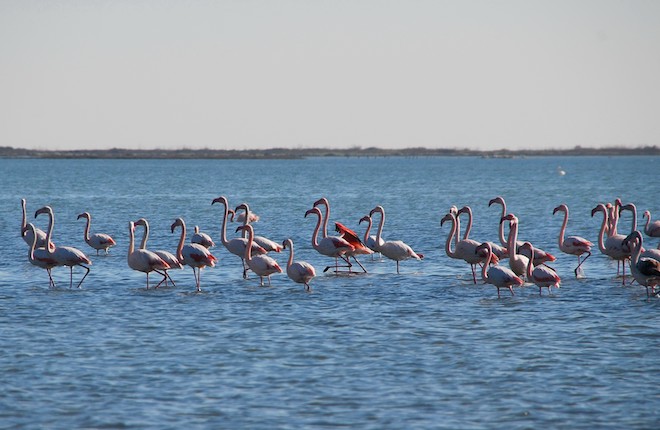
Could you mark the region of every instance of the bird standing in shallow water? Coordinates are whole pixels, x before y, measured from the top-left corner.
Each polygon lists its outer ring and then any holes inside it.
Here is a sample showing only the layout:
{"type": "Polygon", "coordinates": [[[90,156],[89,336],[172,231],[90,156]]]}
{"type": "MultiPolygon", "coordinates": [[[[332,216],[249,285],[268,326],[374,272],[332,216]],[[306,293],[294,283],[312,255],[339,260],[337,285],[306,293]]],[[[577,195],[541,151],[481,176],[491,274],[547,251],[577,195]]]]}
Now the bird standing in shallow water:
{"type": "Polygon", "coordinates": [[[84,232],[84,239],[87,244],[91,247],[95,249],[98,255],[99,250],[104,250],[106,255],[108,254],[108,249],[116,245],[116,243],[112,237],[106,234],[102,233],[97,233],[90,235],[91,215],[89,212],[85,212],[79,215],[78,215],[77,219],[84,218],[86,219],[86,226],[84,232]]]}

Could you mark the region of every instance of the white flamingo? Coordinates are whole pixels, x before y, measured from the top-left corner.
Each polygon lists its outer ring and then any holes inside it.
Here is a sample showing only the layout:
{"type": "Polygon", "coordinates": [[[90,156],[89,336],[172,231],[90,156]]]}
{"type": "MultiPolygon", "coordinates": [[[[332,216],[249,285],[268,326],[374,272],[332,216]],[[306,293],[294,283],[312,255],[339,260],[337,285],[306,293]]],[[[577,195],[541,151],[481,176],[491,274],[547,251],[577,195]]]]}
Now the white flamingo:
{"type": "Polygon", "coordinates": [[[82,283],[90,271],[90,268],[84,265],[91,265],[92,263],[84,253],[76,248],[72,247],[61,246],[53,247],[51,241],[54,222],[54,216],[52,208],[50,206],[46,206],[36,211],[35,218],[40,214],[44,213],[49,216],[49,220],[46,241],[49,245],[45,248],[51,258],[52,258],[61,266],[68,266],[70,270],[70,288],[72,288],[72,274],[74,266],[80,266],[86,270],[85,274],[79,282],[76,288],[80,288],[82,283]]]}
{"type": "MultiPolygon", "coordinates": [[[[396,261],[397,270],[397,274],[399,274],[399,262],[412,258],[420,260],[425,257],[421,254],[417,253],[407,244],[399,240],[394,241],[385,241],[379,248],[381,254],[390,259],[396,261]]],[[[370,211],[370,215],[372,218],[375,213],[379,213],[381,217],[377,232],[376,241],[379,242],[382,238],[382,231],[385,220],[385,212],[382,206],[378,205],[370,211]]]]}
{"type": "MultiPolygon", "coordinates": [[[[278,253],[282,251],[282,246],[278,243],[272,240],[262,236],[256,235],[254,237],[254,242],[263,248],[268,252],[278,252],[278,253]]],[[[249,207],[247,203],[242,203],[235,208],[235,214],[242,210],[248,215],[246,219],[244,219],[244,226],[249,224],[249,215],[251,212],[249,207]]]]}
{"type": "MultiPolygon", "coordinates": [[[[458,220],[454,212],[451,209],[441,220],[441,226],[448,221],[452,221],[452,226],[445,245],[445,251],[450,258],[461,259],[470,264],[473,277],[474,284],[476,284],[476,265],[485,263],[488,258],[488,251],[483,249],[478,252],[476,251],[481,244],[471,239],[467,239],[459,240],[458,233],[458,220]],[[456,245],[454,250],[451,249],[452,240],[456,236],[456,245]]],[[[499,260],[497,256],[493,255],[492,263],[496,264],[499,260]]]]}
{"type": "Polygon", "coordinates": [[[644,232],[647,236],[652,237],[660,237],[660,220],[651,221],[651,214],[649,210],[647,210],[643,213],[643,217],[647,219],[644,228],[644,232]]]}
{"type": "Polygon", "coordinates": [[[108,249],[111,247],[116,245],[116,243],[112,237],[106,234],[102,233],[97,233],[90,235],[91,215],[88,211],[78,215],[76,219],[85,218],[86,220],[86,226],[84,232],[84,239],[87,244],[91,247],[95,249],[98,256],[99,250],[104,250],[106,255],[108,254],[108,249]]]}
{"type": "Polygon", "coordinates": [[[252,256],[251,251],[251,246],[254,240],[254,231],[252,226],[248,224],[237,227],[236,231],[243,230],[247,232],[248,239],[248,243],[245,249],[244,259],[249,268],[260,277],[260,285],[263,286],[263,277],[267,277],[269,286],[271,286],[270,275],[283,272],[278,263],[271,257],[267,255],[260,255],[252,256]]]}
{"type": "Polygon", "coordinates": [[[606,239],[604,238],[605,232],[608,227],[609,220],[607,208],[601,202],[597,206],[592,209],[591,215],[592,217],[598,212],[603,212],[603,219],[598,238],[598,245],[601,252],[611,258],[617,261],[617,275],[619,272],[619,266],[622,261],[623,263],[623,275],[622,284],[625,285],[625,261],[630,258],[630,252],[628,247],[624,245],[625,236],[618,234],[610,236],[606,239]]]}
{"type": "MultiPolygon", "coordinates": [[[[221,234],[221,242],[229,252],[241,258],[243,269],[243,278],[247,279],[247,267],[244,260],[245,249],[248,242],[247,238],[242,237],[234,238],[230,240],[227,239],[226,230],[226,225],[229,213],[234,211],[228,208],[228,199],[224,196],[220,196],[212,201],[212,205],[216,203],[221,203],[224,209],[222,221],[221,234]]],[[[251,251],[253,255],[259,255],[264,254],[267,252],[264,248],[254,242],[252,245],[251,251]]]]}
{"type": "Polygon", "coordinates": [[[522,286],[524,283],[522,279],[516,275],[513,271],[506,267],[499,265],[495,265],[488,267],[494,255],[490,243],[485,242],[477,248],[477,253],[483,249],[487,250],[488,256],[486,262],[483,266],[481,271],[483,282],[493,285],[497,288],[498,298],[500,297],[500,288],[508,288],[513,296],[514,295],[513,286],[522,286]]]}
{"type": "MultiPolygon", "coordinates": [[[[322,216],[320,209],[318,207],[314,207],[307,211],[304,216],[306,217],[311,214],[315,214],[318,217],[316,226],[312,235],[312,246],[321,254],[335,259],[335,273],[339,273],[338,259],[342,257],[346,252],[355,249],[349,242],[342,238],[335,236],[329,236],[323,237],[319,242],[318,237],[318,233],[321,226],[322,216]]],[[[328,270],[331,266],[324,268],[324,272],[328,270]]]]}
{"type": "Polygon", "coordinates": [[[643,240],[641,232],[636,230],[629,235],[624,240],[631,250],[631,271],[634,278],[638,283],[646,288],[647,296],[649,296],[649,288],[654,296],[655,294],[655,286],[660,284],[660,261],[653,258],[641,257],[643,246],[643,240]]]}
{"type": "Polygon", "coordinates": [[[22,219],[21,234],[25,242],[29,245],[33,242],[31,235],[36,234],[37,240],[36,244],[36,248],[41,248],[46,246],[46,233],[42,230],[34,226],[34,233],[30,229],[26,229],[27,224],[26,205],[26,200],[21,198],[22,212],[22,219]]]}
{"type": "Polygon", "coordinates": [[[127,259],[128,265],[133,270],[142,272],[146,274],[146,289],[149,289],[149,274],[154,271],[164,277],[163,278],[154,288],[158,288],[162,282],[166,281],[167,275],[163,272],[171,267],[167,263],[155,253],[144,249],[134,249],[134,243],[135,225],[133,221],[129,221],[129,243],[127,259]]]}
{"type": "Polygon", "coordinates": [[[287,264],[287,276],[295,282],[304,284],[306,291],[310,290],[309,282],[316,276],[315,268],[310,263],[303,261],[294,261],[294,248],[292,239],[286,239],[283,243],[283,249],[289,248],[290,252],[287,264]]]}
{"type": "MultiPolygon", "coordinates": [[[[376,242],[376,235],[369,235],[370,231],[372,227],[372,218],[368,215],[366,215],[359,220],[359,225],[364,221],[368,223],[364,236],[363,243],[373,251],[379,253],[378,249],[385,241],[381,238],[381,242],[376,242]]],[[[372,256],[373,259],[373,253],[372,256]]]]}
{"type": "Polygon", "coordinates": [[[527,280],[534,283],[535,285],[539,287],[539,294],[542,294],[542,289],[547,287],[549,293],[552,286],[559,288],[561,280],[555,270],[544,264],[533,267],[533,258],[534,248],[530,242],[524,242],[521,248],[527,248],[533,257],[527,260],[526,273],[527,280]]]}
{"type": "Polygon", "coordinates": [[[51,269],[58,265],[57,261],[51,257],[45,247],[36,248],[38,234],[36,234],[34,224],[28,223],[24,229],[23,237],[29,235],[32,239],[28,253],[28,258],[31,264],[41,268],[46,269],[49,277],[49,287],[56,288],[56,286],[52,277],[51,269]]]}
{"type": "Polygon", "coordinates": [[[569,217],[569,210],[567,204],[561,204],[553,209],[553,215],[559,212],[564,212],[564,218],[559,232],[558,241],[559,249],[563,252],[570,255],[576,255],[578,260],[578,264],[574,271],[576,278],[578,276],[581,266],[591,255],[591,248],[594,244],[581,236],[572,236],[564,237],[569,217]],[[587,254],[585,258],[581,260],[582,254],[587,254]]]}
{"type": "Polygon", "coordinates": [[[191,243],[199,244],[203,246],[208,249],[214,247],[215,243],[209,235],[203,232],[200,232],[199,226],[194,226],[194,233],[191,239],[191,243]]]}
{"type": "MultiPolygon", "coordinates": [[[[183,269],[183,265],[181,263],[175,255],[167,251],[163,250],[150,250],[154,253],[160,257],[164,261],[169,265],[168,269],[163,269],[163,273],[167,276],[166,277],[165,283],[167,287],[167,278],[172,282],[173,286],[177,286],[174,281],[169,274],[170,269],[183,269]]],[[[135,222],[135,226],[142,226],[144,229],[143,237],[141,242],[140,249],[146,249],[147,242],[149,237],[150,229],[148,221],[144,218],[140,218],[139,220],[135,222]]]]}
{"type": "Polygon", "coordinates": [[[176,227],[181,227],[181,232],[180,239],[178,244],[176,257],[182,264],[190,266],[193,270],[193,274],[196,282],[196,288],[197,292],[201,292],[201,270],[207,266],[214,267],[216,263],[217,259],[214,255],[210,253],[208,249],[198,244],[184,244],[186,237],[186,226],[183,218],[177,218],[171,226],[171,232],[174,233],[176,227]]]}

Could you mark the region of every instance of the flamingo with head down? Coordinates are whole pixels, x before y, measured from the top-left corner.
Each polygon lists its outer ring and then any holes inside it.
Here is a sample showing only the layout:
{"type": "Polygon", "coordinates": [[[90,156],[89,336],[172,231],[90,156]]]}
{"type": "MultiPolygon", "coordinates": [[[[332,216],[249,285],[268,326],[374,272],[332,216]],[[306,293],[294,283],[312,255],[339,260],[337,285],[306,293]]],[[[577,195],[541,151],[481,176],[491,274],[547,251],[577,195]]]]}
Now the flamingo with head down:
{"type": "Polygon", "coordinates": [[[195,225],[194,228],[194,233],[191,239],[191,243],[199,244],[203,246],[208,249],[214,247],[215,244],[210,235],[200,231],[199,226],[195,225]]]}
{"type": "Polygon", "coordinates": [[[91,247],[95,249],[98,256],[99,250],[104,250],[106,255],[108,254],[108,249],[116,245],[116,243],[112,237],[106,234],[102,233],[97,233],[90,235],[91,214],[89,212],[85,212],[78,215],[76,219],[85,218],[86,220],[86,226],[84,232],[84,239],[87,244],[91,247]]]}
{"type": "Polygon", "coordinates": [[[581,266],[591,255],[591,248],[594,244],[581,236],[572,236],[564,237],[569,215],[569,210],[567,204],[562,204],[553,209],[553,215],[558,212],[564,212],[564,217],[562,226],[559,232],[558,241],[559,249],[563,252],[570,255],[576,255],[578,260],[578,264],[574,271],[576,278],[578,276],[581,266]],[[582,254],[587,254],[585,258],[581,260],[582,254]]]}
{"type": "Polygon", "coordinates": [[[40,214],[44,213],[49,216],[49,221],[46,242],[49,245],[45,248],[48,253],[49,257],[53,259],[61,266],[68,266],[70,270],[70,288],[72,288],[72,274],[74,266],[80,266],[86,270],[85,274],[79,282],[76,288],[80,288],[82,283],[88,274],[89,274],[90,268],[85,265],[92,265],[91,260],[81,251],[76,248],[63,246],[54,247],[51,241],[54,222],[54,214],[52,209],[50,206],[46,206],[36,211],[35,218],[40,214]]]}
{"type": "Polygon", "coordinates": [[[183,218],[177,218],[171,226],[171,232],[174,233],[176,227],[181,227],[181,233],[176,256],[179,261],[183,264],[192,267],[196,285],[196,291],[201,292],[201,270],[207,266],[214,267],[216,263],[217,259],[214,255],[210,253],[208,249],[198,244],[184,244],[186,236],[186,226],[183,218]]]}
{"type": "MultiPolygon", "coordinates": [[[[413,258],[419,260],[424,258],[423,254],[415,252],[412,247],[400,240],[394,241],[385,241],[379,248],[380,253],[386,257],[395,261],[396,261],[397,273],[400,274],[399,267],[399,262],[413,258]]],[[[382,206],[378,205],[371,210],[369,214],[372,218],[375,213],[380,213],[380,221],[377,233],[376,241],[379,242],[382,238],[382,231],[385,220],[385,212],[382,206]]]]}

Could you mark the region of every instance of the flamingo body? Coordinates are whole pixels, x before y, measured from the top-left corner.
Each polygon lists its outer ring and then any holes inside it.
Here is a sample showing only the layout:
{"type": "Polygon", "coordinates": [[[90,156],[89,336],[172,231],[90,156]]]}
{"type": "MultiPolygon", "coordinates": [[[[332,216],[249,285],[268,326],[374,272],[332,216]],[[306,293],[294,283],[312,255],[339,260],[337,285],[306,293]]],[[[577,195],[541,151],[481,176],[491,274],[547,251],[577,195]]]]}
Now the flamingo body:
{"type": "Polygon", "coordinates": [[[295,282],[304,284],[306,291],[310,289],[309,283],[316,275],[315,268],[310,263],[303,261],[294,261],[294,254],[293,241],[290,239],[286,239],[283,244],[283,249],[290,248],[290,253],[287,265],[287,276],[295,282]]]}
{"type": "Polygon", "coordinates": [[[633,276],[638,283],[646,288],[648,297],[650,291],[655,295],[655,286],[660,285],[660,261],[656,259],[647,257],[642,258],[641,255],[643,247],[643,240],[641,232],[637,231],[633,231],[625,240],[626,244],[631,248],[631,271],[633,276]]]}
{"type": "Polygon", "coordinates": [[[524,282],[521,278],[516,275],[511,269],[497,265],[489,267],[490,262],[493,256],[491,245],[488,243],[484,243],[479,246],[478,250],[482,249],[486,249],[488,253],[488,258],[482,268],[482,278],[485,282],[495,286],[497,288],[498,296],[500,298],[500,288],[508,288],[513,296],[514,295],[513,286],[522,286],[524,282]]]}
{"type": "Polygon", "coordinates": [[[652,237],[660,237],[660,220],[651,221],[651,214],[649,210],[646,210],[642,216],[647,219],[644,227],[644,231],[647,236],[652,237]]]}
{"type": "Polygon", "coordinates": [[[199,244],[203,246],[208,249],[214,247],[215,243],[209,235],[205,233],[200,231],[198,226],[194,226],[194,233],[191,239],[191,243],[199,244]]]}
{"type": "MultiPolygon", "coordinates": [[[[397,273],[398,275],[400,273],[399,268],[399,262],[412,258],[420,260],[425,257],[421,254],[417,253],[407,244],[399,240],[394,241],[385,241],[379,248],[379,252],[386,257],[395,261],[396,261],[397,273]]],[[[381,238],[382,231],[385,220],[385,212],[383,207],[379,205],[371,210],[369,216],[373,217],[373,213],[379,213],[381,216],[379,226],[378,228],[376,241],[379,242],[381,238]]]]}
{"type": "Polygon", "coordinates": [[[248,237],[248,244],[246,247],[244,258],[249,268],[260,277],[262,287],[263,285],[263,277],[267,277],[269,286],[270,286],[270,275],[283,272],[278,263],[271,257],[267,255],[261,255],[251,256],[251,246],[254,240],[254,232],[252,226],[248,224],[245,225],[239,226],[237,230],[243,230],[247,231],[248,237]]]}
{"type": "Polygon", "coordinates": [[[38,228],[33,225],[32,229],[27,228],[26,201],[25,199],[21,199],[22,211],[22,218],[21,235],[26,243],[30,246],[33,242],[33,238],[37,237],[36,248],[34,249],[45,248],[46,244],[46,232],[38,228]]]}
{"type": "Polygon", "coordinates": [[[208,267],[214,267],[216,263],[217,259],[208,249],[201,245],[197,244],[184,244],[186,236],[186,226],[183,218],[177,218],[171,226],[171,232],[173,233],[177,226],[181,228],[181,234],[176,256],[179,261],[184,265],[188,265],[192,268],[196,283],[196,290],[201,292],[201,269],[208,267]]]}

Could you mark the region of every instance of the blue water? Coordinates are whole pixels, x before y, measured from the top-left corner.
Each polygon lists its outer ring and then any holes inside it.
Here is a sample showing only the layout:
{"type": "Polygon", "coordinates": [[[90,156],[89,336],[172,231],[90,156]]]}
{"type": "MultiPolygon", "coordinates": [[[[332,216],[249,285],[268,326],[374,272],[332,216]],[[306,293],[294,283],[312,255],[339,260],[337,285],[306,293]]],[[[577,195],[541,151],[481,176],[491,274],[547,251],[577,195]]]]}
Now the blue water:
{"type": "MultiPolygon", "coordinates": [[[[602,217],[589,216],[595,204],[620,199],[637,204],[641,227],[644,209],[660,218],[659,157],[509,158],[316,158],[301,160],[0,160],[0,428],[377,428],[656,428],[660,418],[660,299],[648,297],[640,285],[622,286],[614,264],[596,250],[585,266],[586,278],[576,280],[572,273],[576,258],[558,252],[557,235],[562,219],[551,210],[563,202],[571,209],[567,233],[596,240],[602,217]],[[151,223],[150,248],[174,250],[179,237],[168,230],[175,217],[183,217],[190,228],[197,224],[219,243],[220,209],[210,201],[224,194],[232,206],[246,201],[262,219],[254,225],[257,233],[280,241],[291,236],[298,258],[313,263],[318,273],[309,293],[282,274],[272,276],[272,287],[259,287],[258,278],[242,279],[239,259],[220,246],[212,249],[220,264],[202,272],[202,293],[195,293],[191,268],[171,272],[178,286],[146,291],[144,275],[127,268],[128,222],[145,216],[151,223]],[[471,237],[496,241],[499,210],[486,204],[500,194],[520,220],[520,237],[558,256],[553,264],[562,278],[562,287],[542,296],[530,285],[498,299],[494,286],[472,283],[468,265],[446,257],[443,244],[450,228],[439,224],[450,205],[471,205],[475,219],[471,237]],[[363,233],[357,221],[378,203],[386,209],[385,237],[404,240],[425,256],[423,261],[404,261],[397,276],[394,261],[360,258],[369,274],[349,276],[321,272],[331,260],[316,253],[309,243],[315,220],[302,216],[321,195],[330,199],[333,218],[363,233]],[[53,241],[83,249],[94,262],[81,290],[68,288],[68,269],[54,269],[58,289],[49,289],[45,271],[30,265],[20,230],[20,198],[27,198],[30,222],[39,206],[52,205],[56,219],[53,241]],[[85,210],[92,214],[92,232],[108,232],[119,244],[106,256],[98,256],[82,240],[83,221],[75,217],[85,210]],[[568,174],[557,175],[558,165],[568,174]]],[[[624,213],[618,230],[630,230],[630,213],[624,213]]],[[[45,230],[47,218],[40,216],[35,223],[45,230]]],[[[273,256],[284,266],[287,253],[273,256]]]]}

